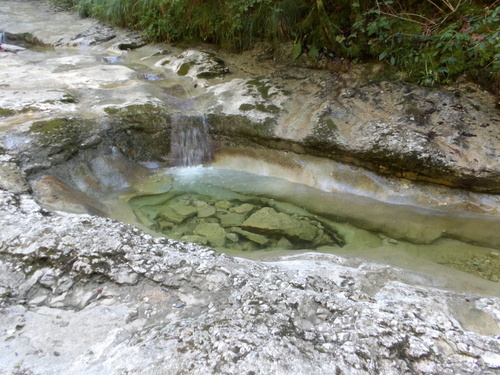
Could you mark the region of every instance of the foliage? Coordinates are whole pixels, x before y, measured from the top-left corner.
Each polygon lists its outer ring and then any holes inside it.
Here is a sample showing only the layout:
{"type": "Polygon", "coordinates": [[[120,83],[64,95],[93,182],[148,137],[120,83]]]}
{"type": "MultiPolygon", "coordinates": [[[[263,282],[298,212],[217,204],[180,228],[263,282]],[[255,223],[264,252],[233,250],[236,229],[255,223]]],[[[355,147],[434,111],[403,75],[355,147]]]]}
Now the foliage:
{"type": "Polygon", "coordinates": [[[401,70],[408,80],[427,85],[451,82],[465,72],[475,76],[484,75],[498,79],[500,72],[500,1],[472,0],[291,0],[58,0],[65,3],[76,1],[76,7],[82,16],[96,17],[119,26],[141,30],[150,41],[185,42],[203,41],[236,50],[248,49],[257,41],[263,40],[275,43],[283,41],[293,42],[290,55],[294,60],[303,57],[314,61],[326,57],[341,57],[363,61],[376,60],[385,62],[401,70]]]}
{"type": "Polygon", "coordinates": [[[356,40],[357,33],[363,34],[368,38],[369,54],[396,66],[406,72],[410,80],[426,85],[432,85],[436,83],[449,83],[465,71],[476,74],[481,70],[487,70],[493,75],[498,75],[500,71],[500,7],[492,9],[465,4],[464,0],[455,0],[455,6],[449,1],[443,1],[447,6],[447,11],[428,0],[439,11],[433,14],[431,6],[428,11],[417,14],[395,10],[395,1],[388,0],[379,3],[377,8],[366,11],[361,20],[353,25],[352,39],[356,40]]]}

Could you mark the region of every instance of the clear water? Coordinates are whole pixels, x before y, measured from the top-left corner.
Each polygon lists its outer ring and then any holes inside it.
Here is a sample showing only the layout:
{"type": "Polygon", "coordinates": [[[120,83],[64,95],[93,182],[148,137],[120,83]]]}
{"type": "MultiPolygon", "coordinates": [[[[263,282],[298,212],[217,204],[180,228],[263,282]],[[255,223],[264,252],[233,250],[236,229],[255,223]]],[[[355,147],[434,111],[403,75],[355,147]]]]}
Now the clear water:
{"type": "MultiPolygon", "coordinates": [[[[258,176],[250,173],[218,168],[196,167],[158,168],[147,178],[143,177],[128,191],[119,198],[113,197],[109,202],[115,217],[151,231],[151,227],[138,219],[129,203],[142,199],[142,205],[164,204],[163,194],[170,193],[176,195],[187,193],[210,197],[216,200],[260,199],[274,201],[275,205],[287,206],[296,215],[306,215],[328,222],[345,241],[345,245],[322,246],[291,250],[274,246],[267,248],[245,250],[226,247],[216,247],[218,251],[245,258],[262,259],[303,251],[315,251],[371,259],[406,268],[417,269],[432,269],[437,265],[442,265],[496,282],[500,276],[500,217],[460,212],[446,212],[416,208],[411,206],[390,204],[363,197],[330,193],[275,177],[258,176]]],[[[155,234],[176,239],[175,235],[169,236],[168,229],[155,234]]]]}
{"type": "Polygon", "coordinates": [[[190,116],[178,114],[173,116],[172,121],[172,135],[171,146],[174,165],[183,166],[190,166],[199,165],[210,162],[212,157],[212,143],[208,128],[207,121],[205,116],[190,116]]]}

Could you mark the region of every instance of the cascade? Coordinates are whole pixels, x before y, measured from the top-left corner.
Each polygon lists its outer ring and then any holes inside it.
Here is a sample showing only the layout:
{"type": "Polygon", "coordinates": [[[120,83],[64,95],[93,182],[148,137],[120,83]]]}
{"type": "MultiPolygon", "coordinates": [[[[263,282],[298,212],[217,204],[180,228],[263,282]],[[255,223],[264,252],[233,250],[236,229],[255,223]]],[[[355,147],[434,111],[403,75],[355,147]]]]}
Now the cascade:
{"type": "Polygon", "coordinates": [[[178,166],[194,166],[210,162],[212,158],[212,144],[207,122],[206,116],[190,116],[177,114],[173,116],[172,123],[171,154],[173,159],[173,163],[178,166]]]}
{"type": "Polygon", "coordinates": [[[0,45],[5,44],[6,44],[6,39],[5,32],[0,32],[0,45]]]}

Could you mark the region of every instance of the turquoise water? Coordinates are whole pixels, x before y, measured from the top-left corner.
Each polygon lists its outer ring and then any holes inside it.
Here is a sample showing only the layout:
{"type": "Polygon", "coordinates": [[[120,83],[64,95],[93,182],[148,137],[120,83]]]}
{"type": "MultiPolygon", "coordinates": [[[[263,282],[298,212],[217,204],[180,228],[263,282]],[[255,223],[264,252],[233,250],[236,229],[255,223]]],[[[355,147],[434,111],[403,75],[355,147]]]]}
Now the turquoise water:
{"type": "MultiPolygon", "coordinates": [[[[187,234],[176,232],[177,225],[164,227],[160,231],[154,219],[158,212],[157,207],[174,198],[189,204],[199,200],[198,205],[215,206],[224,201],[233,202],[233,207],[250,202],[259,208],[272,207],[278,212],[291,215],[300,220],[307,218],[337,234],[341,242],[306,246],[292,237],[286,239],[294,245],[279,247],[277,237],[269,242],[270,246],[214,246],[210,242],[206,244],[231,255],[256,259],[261,259],[303,251],[318,251],[373,259],[405,267],[415,267],[417,258],[421,265],[428,262],[454,268],[496,282],[500,276],[500,217],[466,212],[450,212],[384,203],[373,199],[345,194],[328,193],[308,186],[273,177],[259,176],[249,173],[227,169],[200,167],[164,168],[154,169],[149,177],[140,179],[134,186],[113,203],[114,216],[120,219],[145,228],[157,235],[178,239],[187,234]],[[141,206],[154,213],[148,218],[134,215],[141,206]]],[[[224,244],[233,244],[230,240],[224,244]]]]}

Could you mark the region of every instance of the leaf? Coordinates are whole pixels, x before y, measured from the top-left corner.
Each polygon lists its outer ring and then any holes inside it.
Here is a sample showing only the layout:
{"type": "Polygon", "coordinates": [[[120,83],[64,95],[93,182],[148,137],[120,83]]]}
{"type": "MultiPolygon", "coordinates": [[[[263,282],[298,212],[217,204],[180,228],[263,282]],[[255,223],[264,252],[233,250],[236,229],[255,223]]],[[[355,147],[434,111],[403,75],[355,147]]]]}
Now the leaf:
{"type": "Polygon", "coordinates": [[[319,54],[319,49],[314,45],[313,45],[309,47],[309,56],[316,62],[318,58],[319,54]]]}
{"type": "Polygon", "coordinates": [[[391,65],[395,65],[396,61],[396,59],[393,55],[390,59],[390,63],[391,65]]]}
{"type": "Polygon", "coordinates": [[[383,60],[387,55],[388,53],[386,51],[382,52],[379,56],[379,60],[383,60]]]}
{"type": "Polygon", "coordinates": [[[299,43],[295,43],[292,50],[292,57],[293,59],[297,59],[300,56],[302,52],[302,47],[301,42],[297,42],[299,43]]]}

